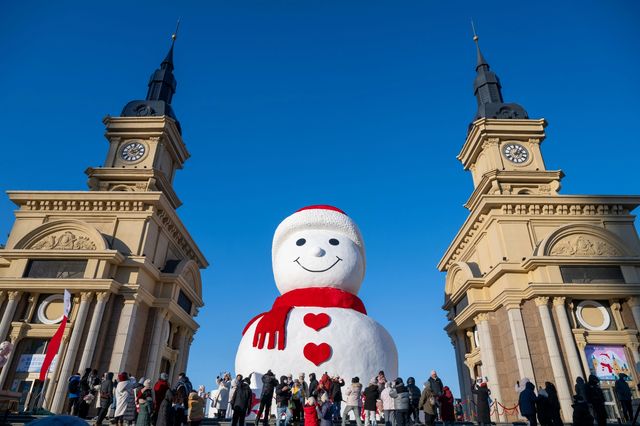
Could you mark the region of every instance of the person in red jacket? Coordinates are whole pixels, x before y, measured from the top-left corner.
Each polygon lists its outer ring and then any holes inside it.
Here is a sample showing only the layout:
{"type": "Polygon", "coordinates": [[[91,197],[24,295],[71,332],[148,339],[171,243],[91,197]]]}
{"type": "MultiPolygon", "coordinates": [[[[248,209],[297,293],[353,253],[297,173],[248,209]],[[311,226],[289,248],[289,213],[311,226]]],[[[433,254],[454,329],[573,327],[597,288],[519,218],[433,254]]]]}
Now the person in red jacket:
{"type": "Polygon", "coordinates": [[[454,398],[450,389],[448,386],[444,386],[442,394],[437,397],[439,402],[441,419],[445,426],[453,425],[455,421],[454,404],[454,398]]]}
{"type": "Polygon", "coordinates": [[[315,398],[311,397],[306,399],[303,410],[304,410],[304,426],[318,426],[318,422],[317,405],[315,398]]]}
{"type": "Polygon", "coordinates": [[[154,414],[159,412],[160,405],[165,398],[165,394],[170,388],[168,381],[167,382],[168,377],[167,373],[162,372],[158,381],[154,385],[154,414]]]}

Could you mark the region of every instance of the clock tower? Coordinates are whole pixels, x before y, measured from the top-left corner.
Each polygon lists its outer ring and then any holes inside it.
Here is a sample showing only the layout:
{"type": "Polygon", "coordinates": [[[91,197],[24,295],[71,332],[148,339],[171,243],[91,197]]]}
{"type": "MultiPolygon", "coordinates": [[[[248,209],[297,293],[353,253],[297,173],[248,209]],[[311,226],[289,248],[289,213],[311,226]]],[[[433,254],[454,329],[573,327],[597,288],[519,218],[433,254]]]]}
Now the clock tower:
{"type": "Polygon", "coordinates": [[[87,168],[86,173],[89,177],[88,185],[92,191],[162,191],[175,209],[181,205],[172,185],[176,170],[182,168],[189,155],[181,135],[181,127],[171,106],[171,101],[176,89],[176,81],[174,75],[173,53],[175,40],[175,36],[170,49],[158,69],[150,77],[146,99],[132,101],[126,104],[119,117],[107,116],[103,121],[106,126],[106,137],[109,143],[109,149],[103,166],[99,168],[87,168]]]}
{"type": "MultiPolygon", "coordinates": [[[[531,118],[522,105],[503,102],[501,82],[482,55],[475,36],[477,59],[474,92],[478,107],[458,157],[464,169],[471,171],[474,189],[465,205],[470,213],[437,266],[446,274],[444,307],[449,321],[445,328],[454,347],[463,401],[471,401],[470,382],[486,381],[494,401],[492,421],[501,422],[518,420],[518,391],[513,384],[531,381],[538,388],[549,382],[555,385],[564,422],[571,421],[573,388],[577,377],[587,378],[591,374],[598,375],[606,392],[613,396],[612,385],[620,372],[628,375],[632,390],[640,377],[632,366],[640,361],[640,300],[640,242],[631,212],[640,204],[639,196],[565,195],[559,193],[562,170],[547,170],[540,147],[545,138],[546,120],[531,118]],[[614,359],[626,368],[609,375],[598,363],[603,358],[614,359]]],[[[621,417],[612,411],[610,420],[621,417]]]]}

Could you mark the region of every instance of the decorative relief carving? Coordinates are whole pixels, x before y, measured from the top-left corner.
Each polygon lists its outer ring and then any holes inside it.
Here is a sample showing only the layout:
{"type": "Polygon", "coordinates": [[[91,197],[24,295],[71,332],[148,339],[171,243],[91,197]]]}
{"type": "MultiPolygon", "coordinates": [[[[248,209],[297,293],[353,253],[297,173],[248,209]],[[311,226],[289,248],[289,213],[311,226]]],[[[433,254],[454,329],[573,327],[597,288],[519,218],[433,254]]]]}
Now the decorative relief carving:
{"type": "Polygon", "coordinates": [[[18,300],[22,293],[19,291],[8,291],[8,296],[9,300],[18,300]]]}
{"type": "Polygon", "coordinates": [[[81,295],[81,302],[89,302],[93,299],[94,293],[92,292],[82,292],[81,295]]]}
{"type": "Polygon", "coordinates": [[[537,306],[545,306],[548,304],[549,298],[550,297],[546,297],[542,296],[544,297],[537,297],[535,298],[535,302],[537,306]]]}
{"type": "Polygon", "coordinates": [[[108,298],[110,294],[110,292],[98,292],[96,294],[98,302],[104,302],[109,299],[108,298]]]}
{"type": "Polygon", "coordinates": [[[473,319],[475,323],[476,324],[478,325],[480,323],[488,320],[488,313],[481,313],[477,315],[473,319]]]}
{"type": "MultiPolygon", "coordinates": [[[[502,206],[502,214],[513,215],[581,215],[585,216],[604,215],[626,215],[630,213],[621,205],[600,205],[564,204],[560,205],[552,204],[506,204],[502,206]]],[[[542,189],[544,185],[539,187],[542,194],[548,188],[542,189]]]]}
{"type": "Polygon", "coordinates": [[[173,239],[176,244],[182,249],[187,256],[192,259],[193,259],[197,264],[198,260],[194,251],[191,247],[189,243],[184,237],[182,233],[178,228],[173,222],[167,213],[163,210],[158,210],[157,214],[164,228],[173,239]]]}
{"type": "Polygon", "coordinates": [[[554,297],[553,300],[553,305],[556,306],[561,305],[559,306],[564,306],[566,298],[564,297],[554,297]]]}
{"type": "Polygon", "coordinates": [[[89,237],[82,235],[77,235],[70,231],[65,231],[55,234],[51,234],[43,238],[31,246],[31,249],[40,250],[96,250],[96,245],[89,237]]]}
{"type": "Polygon", "coordinates": [[[602,239],[589,235],[579,235],[577,236],[568,236],[555,243],[550,252],[551,255],[558,256],[620,256],[623,254],[616,248],[602,239]]]}

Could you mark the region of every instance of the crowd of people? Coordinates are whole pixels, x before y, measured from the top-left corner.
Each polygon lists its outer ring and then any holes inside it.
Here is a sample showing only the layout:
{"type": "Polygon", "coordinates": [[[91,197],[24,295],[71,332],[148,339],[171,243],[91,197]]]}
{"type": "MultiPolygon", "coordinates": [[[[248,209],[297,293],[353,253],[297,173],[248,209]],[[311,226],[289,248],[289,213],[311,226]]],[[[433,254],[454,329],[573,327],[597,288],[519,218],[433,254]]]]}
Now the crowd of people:
{"type": "Polygon", "coordinates": [[[250,386],[251,378],[238,375],[232,380],[228,373],[217,379],[218,389],[212,399],[212,406],[219,418],[232,418],[232,426],[244,426],[246,416],[250,414],[253,406],[258,404],[255,425],[268,425],[274,399],[276,406],[275,426],[284,426],[304,424],[304,426],[329,426],[338,422],[345,426],[348,420],[354,419],[358,426],[379,426],[407,426],[420,423],[419,414],[423,410],[426,425],[433,425],[438,417],[447,425],[453,424],[455,420],[454,399],[452,392],[433,371],[421,390],[416,384],[413,377],[407,378],[406,385],[402,378],[388,380],[382,370],[364,386],[358,377],[350,378],[348,385],[344,378],[337,376],[330,377],[326,372],[319,379],[314,372],[307,377],[303,372],[296,379],[292,375],[276,378],[274,373],[270,370],[261,376],[262,390],[258,400],[254,401],[250,386]]]}
{"type": "Polygon", "coordinates": [[[98,410],[94,425],[101,426],[106,419],[111,424],[122,426],[176,426],[186,424],[198,426],[204,417],[206,396],[203,388],[199,393],[194,390],[190,381],[182,372],[174,386],[169,383],[167,374],[163,372],[152,386],[152,380],[143,378],[139,380],[125,372],[120,373],[116,376],[111,372],[105,373],[100,377],[97,371],[87,368],[82,376],[78,373],[71,376],[68,381],[68,414],[86,419],[92,405],[98,410]]]}
{"type": "MultiPolygon", "coordinates": [[[[346,426],[346,422],[353,419],[358,426],[409,426],[421,423],[422,418],[426,426],[433,426],[438,419],[445,426],[451,426],[457,420],[465,420],[461,401],[456,399],[434,370],[420,390],[413,377],[388,380],[383,371],[363,384],[357,376],[348,381],[338,376],[330,376],[325,372],[319,379],[314,372],[307,377],[303,372],[296,379],[291,375],[278,377],[270,370],[261,376],[262,388],[260,395],[255,395],[251,387],[251,377],[237,375],[234,380],[228,372],[216,378],[218,389],[208,394],[202,385],[196,392],[184,373],[180,374],[176,383],[171,387],[166,373],[162,373],[153,386],[150,379],[137,379],[124,372],[117,375],[106,373],[100,378],[96,370],[86,369],[83,375],[75,374],[68,380],[68,413],[85,419],[94,403],[97,411],[94,424],[101,426],[105,420],[121,426],[180,426],[185,425],[198,426],[203,419],[208,407],[217,419],[230,419],[233,426],[244,426],[247,418],[257,406],[255,426],[268,426],[275,401],[275,426],[331,426],[336,423],[346,426]]],[[[537,389],[529,379],[525,378],[516,383],[519,413],[532,426],[562,426],[560,400],[555,385],[549,381],[537,389]]],[[[586,382],[579,376],[576,381],[573,402],[573,426],[606,426],[605,398],[597,376],[591,375],[586,382]]],[[[492,409],[491,393],[486,381],[481,380],[472,383],[472,392],[475,396],[473,416],[480,426],[491,425],[496,406],[492,409]]],[[[614,389],[626,421],[632,420],[631,391],[624,374],[620,374],[614,389]]]]}

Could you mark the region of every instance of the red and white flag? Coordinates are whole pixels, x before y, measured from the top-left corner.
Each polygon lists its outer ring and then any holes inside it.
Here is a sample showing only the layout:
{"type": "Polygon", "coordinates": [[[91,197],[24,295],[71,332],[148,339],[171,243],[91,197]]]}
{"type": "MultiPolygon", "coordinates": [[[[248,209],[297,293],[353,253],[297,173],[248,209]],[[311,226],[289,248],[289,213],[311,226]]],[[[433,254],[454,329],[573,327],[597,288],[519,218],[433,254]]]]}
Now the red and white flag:
{"type": "Polygon", "coordinates": [[[40,372],[39,381],[44,381],[45,380],[52,361],[58,352],[62,338],[69,316],[71,305],[71,295],[68,290],[64,289],[64,315],[62,321],[61,321],[57,330],[50,341],[47,350],[40,372]]]}

